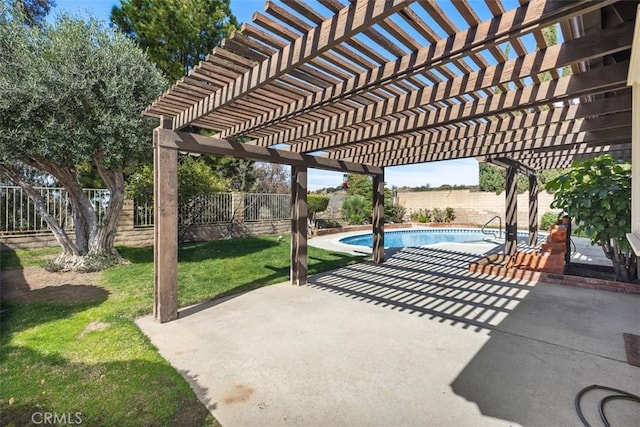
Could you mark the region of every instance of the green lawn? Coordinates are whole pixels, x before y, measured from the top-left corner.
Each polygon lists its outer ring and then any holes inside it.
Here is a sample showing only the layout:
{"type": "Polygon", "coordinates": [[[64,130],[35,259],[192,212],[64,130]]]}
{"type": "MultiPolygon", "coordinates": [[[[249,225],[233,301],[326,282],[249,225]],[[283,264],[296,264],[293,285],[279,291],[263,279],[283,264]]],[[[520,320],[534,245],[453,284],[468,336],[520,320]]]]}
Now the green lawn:
{"type": "MultiPolygon", "coordinates": [[[[56,302],[32,304],[2,301],[0,344],[0,425],[29,425],[32,413],[48,412],[79,416],[85,425],[154,425],[217,425],[204,406],[198,401],[186,382],[161,356],[134,324],[134,318],[152,310],[153,249],[121,247],[120,251],[132,264],[115,267],[103,272],[99,286],[77,285],[76,291],[92,296],[80,304],[68,297],[56,302]]],[[[287,280],[289,272],[289,242],[286,238],[279,244],[275,236],[185,244],[179,251],[179,302],[182,306],[287,280]]],[[[309,273],[321,272],[357,262],[362,259],[309,247],[309,273]]],[[[2,268],[40,264],[52,251],[2,253],[2,268]]]]}

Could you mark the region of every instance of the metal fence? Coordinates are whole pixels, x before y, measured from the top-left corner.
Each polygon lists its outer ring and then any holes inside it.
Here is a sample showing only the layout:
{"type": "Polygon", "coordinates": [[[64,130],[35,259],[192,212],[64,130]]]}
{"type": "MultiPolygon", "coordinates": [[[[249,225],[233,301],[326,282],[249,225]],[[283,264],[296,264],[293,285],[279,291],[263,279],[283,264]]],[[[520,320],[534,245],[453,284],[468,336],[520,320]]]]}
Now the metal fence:
{"type": "MultiPolygon", "coordinates": [[[[179,207],[179,219],[183,224],[196,225],[202,225],[231,222],[234,216],[238,218],[243,217],[244,221],[253,222],[263,220],[286,220],[290,218],[290,194],[236,193],[236,196],[243,199],[234,199],[234,193],[215,193],[209,195],[199,196],[179,207]]],[[[134,227],[146,227],[153,226],[153,204],[148,201],[136,201],[134,205],[134,227]]]]}
{"type": "Polygon", "coordinates": [[[244,220],[248,222],[263,220],[284,220],[290,218],[290,195],[284,194],[268,194],[246,193],[244,196],[244,220]]]}
{"type": "MultiPolygon", "coordinates": [[[[18,186],[0,186],[0,233],[5,234],[32,233],[49,230],[41,214],[29,196],[18,186]]],[[[34,188],[42,196],[47,212],[63,227],[68,230],[73,229],[73,218],[70,199],[65,188],[41,187],[34,188]]],[[[109,191],[105,189],[84,189],[96,212],[98,221],[102,221],[109,202],[109,191]]]]}
{"type": "MultiPolygon", "coordinates": [[[[244,221],[277,220],[285,220],[290,218],[290,194],[263,194],[253,193],[237,194],[234,201],[234,193],[215,193],[197,197],[180,207],[180,221],[190,225],[201,225],[231,222],[234,217],[244,217],[244,221]]],[[[0,233],[5,234],[32,233],[48,230],[47,225],[33,202],[21,188],[16,186],[0,186],[0,233]]],[[[69,196],[64,188],[37,187],[36,189],[42,196],[48,213],[52,216],[67,230],[73,229],[73,218],[69,196]]],[[[153,203],[149,201],[134,201],[133,218],[135,228],[153,226],[153,203]]],[[[104,189],[83,189],[93,204],[99,221],[101,222],[109,203],[109,191],[104,189]]]]}
{"type": "Polygon", "coordinates": [[[204,225],[209,224],[230,222],[233,218],[233,197],[232,193],[212,193],[214,194],[203,195],[195,197],[185,204],[179,207],[179,222],[191,225],[204,225]]]}

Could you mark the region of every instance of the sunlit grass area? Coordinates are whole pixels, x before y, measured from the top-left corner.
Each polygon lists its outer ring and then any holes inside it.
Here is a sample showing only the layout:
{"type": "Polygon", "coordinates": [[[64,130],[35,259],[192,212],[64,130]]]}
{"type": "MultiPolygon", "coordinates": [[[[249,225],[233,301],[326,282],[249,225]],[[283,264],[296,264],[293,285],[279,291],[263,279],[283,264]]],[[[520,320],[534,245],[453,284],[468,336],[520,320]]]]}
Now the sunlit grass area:
{"type": "MultiPolygon", "coordinates": [[[[153,300],[153,249],[120,247],[120,253],[132,263],[112,268],[102,273],[99,284],[74,285],[72,292],[50,298],[46,304],[2,300],[0,343],[0,425],[30,425],[32,414],[46,412],[80,417],[85,425],[217,425],[206,409],[197,399],[187,383],[159,354],[134,323],[136,316],[151,313],[153,300]]],[[[183,306],[288,280],[289,268],[289,239],[279,242],[276,236],[261,237],[191,244],[182,246],[179,252],[179,305],[183,306]]],[[[311,273],[321,272],[357,262],[359,258],[309,247],[309,268],[311,273]]],[[[46,250],[2,253],[2,269],[37,265],[56,251],[46,250]]],[[[51,289],[29,291],[44,292],[51,289]]]]}

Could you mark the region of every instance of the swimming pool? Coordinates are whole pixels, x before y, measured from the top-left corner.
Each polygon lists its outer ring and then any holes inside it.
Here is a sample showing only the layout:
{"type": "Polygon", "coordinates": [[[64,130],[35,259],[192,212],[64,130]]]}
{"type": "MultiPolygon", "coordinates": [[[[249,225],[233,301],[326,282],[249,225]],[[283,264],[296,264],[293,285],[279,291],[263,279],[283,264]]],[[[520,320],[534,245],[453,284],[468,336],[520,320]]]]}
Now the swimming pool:
{"type": "MultiPolygon", "coordinates": [[[[417,229],[393,231],[384,232],[384,247],[413,247],[426,245],[443,242],[468,242],[488,240],[492,240],[499,237],[504,239],[504,231],[500,237],[498,231],[493,234],[483,234],[480,229],[458,229],[448,228],[444,229],[417,229]]],[[[340,243],[352,245],[371,247],[373,246],[373,237],[371,233],[346,237],[339,240],[340,243]]],[[[526,238],[529,234],[520,232],[518,234],[518,238],[526,238]]]]}

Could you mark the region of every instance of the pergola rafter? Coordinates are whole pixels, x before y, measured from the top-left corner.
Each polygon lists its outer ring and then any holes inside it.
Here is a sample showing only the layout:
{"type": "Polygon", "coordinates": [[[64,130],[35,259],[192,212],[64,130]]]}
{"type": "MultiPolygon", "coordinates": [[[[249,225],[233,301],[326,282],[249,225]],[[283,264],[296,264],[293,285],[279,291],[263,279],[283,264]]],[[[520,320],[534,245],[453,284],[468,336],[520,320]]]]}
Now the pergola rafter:
{"type": "MultiPolygon", "coordinates": [[[[381,191],[385,167],[468,157],[488,160],[508,168],[511,188],[516,172],[533,175],[535,170],[569,166],[572,160],[609,152],[620,158],[630,155],[632,106],[628,80],[637,2],[603,0],[583,1],[549,0],[519,0],[519,6],[507,11],[500,0],[485,0],[486,9],[471,0],[456,0],[447,9],[433,0],[317,0],[318,7],[295,0],[267,1],[263,13],[255,13],[252,23],[247,23],[145,110],[146,115],[165,119],[162,130],[156,131],[156,167],[175,161],[167,152],[176,150],[259,159],[292,165],[295,181],[292,228],[296,247],[292,249],[292,281],[303,284],[307,273],[299,258],[306,252],[301,219],[307,214],[304,199],[308,167],[374,175],[376,191],[381,191]],[[561,29],[558,45],[549,45],[542,31],[551,26],[561,29]],[[178,131],[188,126],[215,131],[213,139],[178,131]],[[239,136],[248,142],[234,142],[239,136]]],[[[376,234],[375,260],[382,262],[381,235],[376,234]]],[[[376,233],[381,233],[381,204],[376,204],[376,233]]],[[[172,271],[157,275],[156,286],[172,277],[172,271]]],[[[158,178],[168,186],[174,181],[168,173],[159,173],[158,178]]],[[[166,230],[173,226],[159,218],[166,230]]],[[[383,203],[378,193],[375,203],[383,203]]]]}

